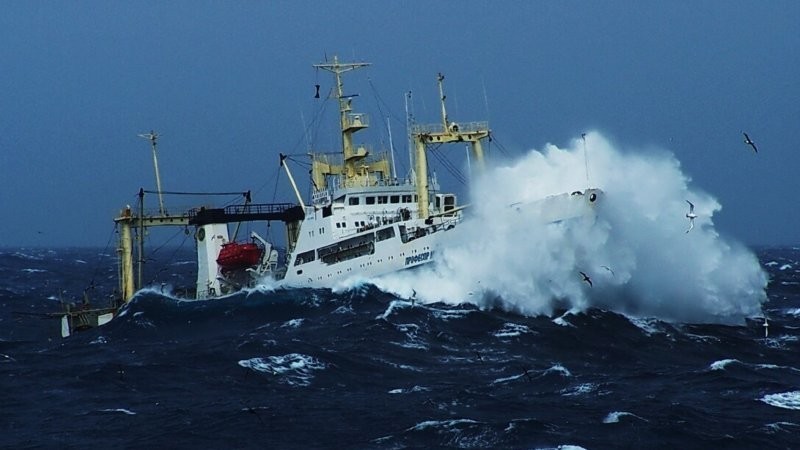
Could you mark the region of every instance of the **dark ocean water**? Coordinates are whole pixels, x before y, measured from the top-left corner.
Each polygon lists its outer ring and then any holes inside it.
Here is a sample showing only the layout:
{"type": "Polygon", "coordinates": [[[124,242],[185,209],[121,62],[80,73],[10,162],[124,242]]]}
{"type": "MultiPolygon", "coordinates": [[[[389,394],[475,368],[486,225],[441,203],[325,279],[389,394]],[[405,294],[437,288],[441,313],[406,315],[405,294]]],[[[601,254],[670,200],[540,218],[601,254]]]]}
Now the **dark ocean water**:
{"type": "MultiPolygon", "coordinates": [[[[192,302],[161,294],[161,285],[140,292],[123,314],[107,325],[62,339],[58,319],[39,316],[60,309],[60,300],[77,300],[93,280],[95,305],[112,293],[116,280],[115,256],[92,249],[3,249],[0,258],[0,448],[587,448],[800,448],[800,248],[762,248],[755,251],[771,278],[765,310],[770,318],[769,337],[765,337],[762,318],[754,318],[740,326],[668,323],[655,318],[635,319],[607,310],[590,310],[583,314],[529,317],[498,309],[480,309],[473,305],[415,304],[367,285],[344,293],[327,290],[251,291],[212,301],[192,302]]],[[[193,283],[191,254],[171,254],[149,264],[147,278],[167,281],[164,292],[179,292],[193,283]]]]}

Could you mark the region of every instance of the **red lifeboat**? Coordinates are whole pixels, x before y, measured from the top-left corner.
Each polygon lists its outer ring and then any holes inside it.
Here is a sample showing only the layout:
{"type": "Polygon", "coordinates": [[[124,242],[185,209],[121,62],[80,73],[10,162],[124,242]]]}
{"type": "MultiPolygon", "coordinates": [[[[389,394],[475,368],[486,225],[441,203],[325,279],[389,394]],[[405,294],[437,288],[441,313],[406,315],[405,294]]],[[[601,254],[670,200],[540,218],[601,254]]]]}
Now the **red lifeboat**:
{"type": "Polygon", "coordinates": [[[223,245],[217,259],[217,264],[224,270],[239,270],[257,265],[260,261],[263,251],[264,250],[254,243],[244,243],[230,242],[223,245]]]}

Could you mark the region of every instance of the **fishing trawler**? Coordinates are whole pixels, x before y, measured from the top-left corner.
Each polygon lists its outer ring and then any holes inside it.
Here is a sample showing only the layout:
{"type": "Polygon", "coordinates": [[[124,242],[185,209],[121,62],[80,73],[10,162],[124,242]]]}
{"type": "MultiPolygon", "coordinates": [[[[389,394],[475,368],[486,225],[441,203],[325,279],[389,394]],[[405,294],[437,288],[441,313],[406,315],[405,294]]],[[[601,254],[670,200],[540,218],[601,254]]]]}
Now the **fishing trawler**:
{"type": "MultiPolygon", "coordinates": [[[[196,298],[203,299],[226,295],[270,278],[280,286],[322,288],[350,279],[368,279],[433,262],[441,245],[462,221],[465,206],[459,203],[456,194],[443,192],[435,175],[429,175],[427,156],[429,146],[451,143],[468,143],[473,167],[478,171],[484,168],[483,140],[491,136],[487,122],[456,122],[447,115],[442,74],[437,77],[441,109],[441,122],[431,125],[412,125],[409,130],[413,144],[409,150],[412,169],[407,176],[398,179],[387,151],[377,152],[367,146],[355,144],[354,135],[370,126],[369,116],[353,109],[354,96],[345,94],[343,79],[345,73],[366,67],[369,63],[343,63],[334,56],[333,61],[313,66],[333,75],[335,83],[331,96],[337,101],[342,149],[338,154],[311,153],[311,179],[313,187],[309,202],[305,201],[296,184],[285,155],[280,154],[280,161],[296,196],[297,203],[253,204],[247,194],[245,204],[219,208],[201,206],[177,215],[169,215],[163,207],[155,148],[156,134],[142,135],[151,138],[160,206],[159,213],[145,213],[144,190],[140,190],[138,211],[128,205],[114,221],[119,228],[120,292],[126,302],[142,287],[143,238],[146,228],[164,226],[193,227],[197,254],[196,298]],[[255,232],[250,233],[250,242],[238,241],[238,223],[283,221],[286,232],[286,249],[282,259],[274,246],[255,232]],[[134,253],[138,262],[138,278],[134,278],[134,253]],[[236,232],[229,234],[229,225],[236,223],[236,232]]],[[[590,213],[602,191],[587,190],[578,197],[574,193],[546,199],[542,205],[543,215],[554,221],[590,213]]]]}

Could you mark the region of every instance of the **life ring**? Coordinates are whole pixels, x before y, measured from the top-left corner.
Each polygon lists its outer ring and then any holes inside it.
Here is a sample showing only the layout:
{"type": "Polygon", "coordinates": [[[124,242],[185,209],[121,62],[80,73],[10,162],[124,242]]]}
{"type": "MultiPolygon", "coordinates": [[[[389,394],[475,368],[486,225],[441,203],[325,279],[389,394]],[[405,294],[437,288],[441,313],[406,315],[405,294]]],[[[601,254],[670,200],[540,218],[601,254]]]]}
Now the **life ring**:
{"type": "Polygon", "coordinates": [[[197,240],[202,242],[205,238],[205,232],[204,228],[201,227],[197,232],[197,240]]]}

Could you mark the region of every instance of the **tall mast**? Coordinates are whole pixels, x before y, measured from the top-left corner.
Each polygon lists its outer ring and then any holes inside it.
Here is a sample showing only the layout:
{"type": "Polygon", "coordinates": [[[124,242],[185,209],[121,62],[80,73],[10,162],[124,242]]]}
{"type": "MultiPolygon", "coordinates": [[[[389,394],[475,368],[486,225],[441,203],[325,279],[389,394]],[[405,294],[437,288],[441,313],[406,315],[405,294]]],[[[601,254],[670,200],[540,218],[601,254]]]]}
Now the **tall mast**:
{"type": "Polygon", "coordinates": [[[338,56],[334,56],[333,63],[314,64],[314,68],[325,70],[334,74],[336,86],[335,94],[339,104],[340,120],[340,128],[342,135],[342,151],[344,159],[344,166],[343,171],[348,179],[358,175],[357,163],[368,155],[365,148],[354,149],[352,134],[369,126],[364,114],[351,114],[352,108],[352,98],[356,95],[345,95],[342,75],[347,72],[368,66],[371,64],[363,62],[351,63],[339,63],[338,56]]]}
{"type": "Polygon", "coordinates": [[[409,177],[413,184],[415,181],[414,158],[415,140],[412,130],[414,125],[413,110],[413,103],[410,110],[409,104],[412,98],[412,91],[408,91],[405,97],[405,108],[407,132],[408,146],[409,166],[410,170],[409,177]]]}
{"type": "Polygon", "coordinates": [[[158,134],[151,130],[150,133],[144,134],[140,134],[137,136],[147,139],[151,142],[156,180],[157,186],[157,191],[159,199],[160,213],[162,216],[166,214],[165,213],[160,178],[156,150],[158,134]]]}

